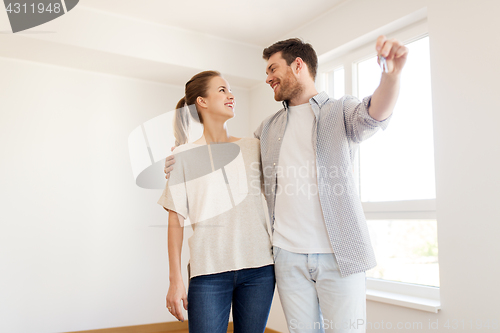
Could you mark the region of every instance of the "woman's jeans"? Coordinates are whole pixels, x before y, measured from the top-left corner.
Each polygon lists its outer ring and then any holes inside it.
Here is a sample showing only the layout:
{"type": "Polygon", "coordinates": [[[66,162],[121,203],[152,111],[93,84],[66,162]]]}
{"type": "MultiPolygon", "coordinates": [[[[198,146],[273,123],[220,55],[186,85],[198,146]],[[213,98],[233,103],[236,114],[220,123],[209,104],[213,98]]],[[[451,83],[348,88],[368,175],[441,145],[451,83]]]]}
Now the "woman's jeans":
{"type": "Polygon", "coordinates": [[[264,332],[269,314],[275,286],[274,264],[261,267],[237,270],[207,275],[198,276],[191,278],[188,289],[188,321],[190,333],[227,333],[231,303],[233,307],[233,324],[235,333],[253,333],[264,332]]]}

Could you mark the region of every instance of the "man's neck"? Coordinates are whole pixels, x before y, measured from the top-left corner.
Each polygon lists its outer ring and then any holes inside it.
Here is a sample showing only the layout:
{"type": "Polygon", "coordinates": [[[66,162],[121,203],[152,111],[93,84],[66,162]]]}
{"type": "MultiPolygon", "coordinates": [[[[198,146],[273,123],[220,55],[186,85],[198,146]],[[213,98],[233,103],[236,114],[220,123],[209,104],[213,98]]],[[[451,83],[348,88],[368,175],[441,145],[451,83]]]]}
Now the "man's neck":
{"type": "Polygon", "coordinates": [[[308,103],[310,99],[318,94],[318,93],[314,85],[314,84],[307,86],[304,90],[303,90],[301,94],[293,98],[288,101],[288,106],[295,106],[304,104],[308,103]]]}

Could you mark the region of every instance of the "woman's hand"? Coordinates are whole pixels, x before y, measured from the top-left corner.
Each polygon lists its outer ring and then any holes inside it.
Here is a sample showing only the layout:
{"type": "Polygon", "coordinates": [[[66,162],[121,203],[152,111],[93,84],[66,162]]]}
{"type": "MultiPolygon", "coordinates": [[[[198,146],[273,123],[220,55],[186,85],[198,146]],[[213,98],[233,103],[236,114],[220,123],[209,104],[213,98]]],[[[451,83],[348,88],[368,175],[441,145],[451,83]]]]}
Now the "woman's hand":
{"type": "Polygon", "coordinates": [[[186,311],[187,309],[187,295],[185,289],[184,283],[181,281],[178,282],[170,283],[169,289],[166,298],[166,306],[170,313],[180,321],[184,322],[184,317],[182,313],[182,309],[181,300],[186,311]]]}

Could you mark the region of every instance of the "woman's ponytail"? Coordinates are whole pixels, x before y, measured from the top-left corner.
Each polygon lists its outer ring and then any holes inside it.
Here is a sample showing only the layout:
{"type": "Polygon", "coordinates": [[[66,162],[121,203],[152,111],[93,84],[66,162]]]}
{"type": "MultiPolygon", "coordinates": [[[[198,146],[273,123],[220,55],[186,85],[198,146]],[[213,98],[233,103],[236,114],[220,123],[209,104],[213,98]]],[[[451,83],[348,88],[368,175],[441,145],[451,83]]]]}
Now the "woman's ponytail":
{"type": "Polygon", "coordinates": [[[189,133],[190,121],[184,96],[177,104],[175,112],[173,125],[175,140],[175,146],[178,146],[187,143],[189,138],[189,133]]]}

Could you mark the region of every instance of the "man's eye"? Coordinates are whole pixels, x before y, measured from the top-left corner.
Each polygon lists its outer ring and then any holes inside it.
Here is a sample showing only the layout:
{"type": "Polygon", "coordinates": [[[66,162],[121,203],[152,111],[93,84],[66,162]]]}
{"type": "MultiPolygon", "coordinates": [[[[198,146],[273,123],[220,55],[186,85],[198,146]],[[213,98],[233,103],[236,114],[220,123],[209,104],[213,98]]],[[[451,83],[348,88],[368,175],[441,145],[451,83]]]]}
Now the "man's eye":
{"type": "Polygon", "coordinates": [[[220,92],[224,92],[225,90],[224,89],[220,89],[220,92]]]}

